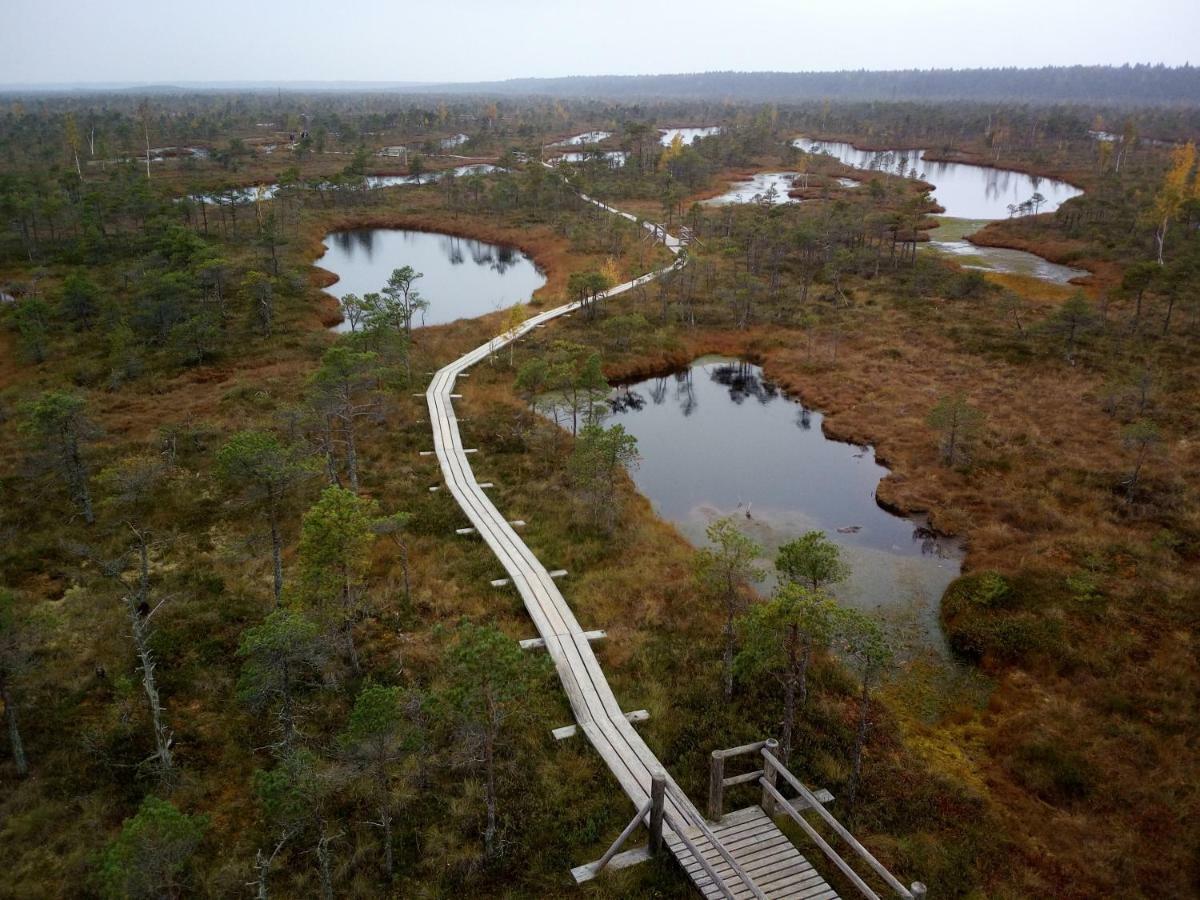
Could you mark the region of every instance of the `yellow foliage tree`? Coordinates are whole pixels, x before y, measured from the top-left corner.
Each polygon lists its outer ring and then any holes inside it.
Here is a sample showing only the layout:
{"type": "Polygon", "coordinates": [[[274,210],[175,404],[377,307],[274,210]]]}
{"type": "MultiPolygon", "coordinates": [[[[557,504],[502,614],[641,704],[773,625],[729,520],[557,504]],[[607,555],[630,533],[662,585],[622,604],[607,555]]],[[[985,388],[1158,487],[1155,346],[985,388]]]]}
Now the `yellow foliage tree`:
{"type": "Polygon", "coordinates": [[[607,257],[600,270],[610,287],[622,283],[622,274],[619,265],[613,256],[607,257]]]}
{"type": "Polygon", "coordinates": [[[510,351],[509,365],[513,367],[516,338],[516,333],[529,316],[527,304],[519,302],[514,304],[506,310],[504,318],[504,335],[510,339],[508,346],[510,351]]]}
{"type": "Polygon", "coordinates": [[[681,156],[684,150],[684,145],[682,133],[676,132],[667,148],[660,157],[659,165],[660,169],[664,169],[669,162],[681,156]]]}
{"type": "Polygon", "coordinates": [[[1197,187],[1193,180],[1193,169],[1195,164],[1196,152],[1194,143],[1190,142],[1183,146],[1176,148],[1172,153],[1172,162],[1154,202],[1152,212],[1156,228],[1157,260],[1160,265],[1164,264],[1164,245],[1170,222],[1177,216],[1183,203],[1196,192],[1197,187]]]}

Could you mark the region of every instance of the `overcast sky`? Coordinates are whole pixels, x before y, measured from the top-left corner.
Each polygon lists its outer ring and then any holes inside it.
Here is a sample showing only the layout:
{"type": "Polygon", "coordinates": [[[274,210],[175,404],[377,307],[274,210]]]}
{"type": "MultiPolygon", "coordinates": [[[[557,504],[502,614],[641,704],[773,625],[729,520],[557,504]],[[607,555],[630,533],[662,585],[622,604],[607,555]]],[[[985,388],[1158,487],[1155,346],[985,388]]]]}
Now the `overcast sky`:
{"type": "Polygon", "coordinates": [[[931,0],[590,0],[586,4],[565,0],[324,0],[137,0],[0,0],[0,83],[268,80],[476,81],[528,76],[685,72],[723,69],[788,71],[1143,62],[1200,63],[1200,0],[931,0]]]}

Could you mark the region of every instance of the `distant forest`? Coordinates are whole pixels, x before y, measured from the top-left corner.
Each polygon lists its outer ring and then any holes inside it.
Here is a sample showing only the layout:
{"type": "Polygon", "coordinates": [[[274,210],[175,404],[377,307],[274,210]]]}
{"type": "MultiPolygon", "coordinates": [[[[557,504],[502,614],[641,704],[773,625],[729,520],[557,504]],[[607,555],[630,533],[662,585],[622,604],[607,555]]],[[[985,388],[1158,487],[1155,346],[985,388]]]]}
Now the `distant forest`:
{"type": "Polygon", "coordinates": [[[783,102],[827,99],[838,100],[1016,101],[1042,103],[1069,102],[1150,105],[1200,105],[1200,68],[1192,66],[1127,65],[947,70],[855,71],[825,72],[712,72],[688,74],[621,76],[578,76],[559,78],[526,78],[503,81],[439,85],[437,91],[605,98],[609,99],[692,98],[783,102]]]}

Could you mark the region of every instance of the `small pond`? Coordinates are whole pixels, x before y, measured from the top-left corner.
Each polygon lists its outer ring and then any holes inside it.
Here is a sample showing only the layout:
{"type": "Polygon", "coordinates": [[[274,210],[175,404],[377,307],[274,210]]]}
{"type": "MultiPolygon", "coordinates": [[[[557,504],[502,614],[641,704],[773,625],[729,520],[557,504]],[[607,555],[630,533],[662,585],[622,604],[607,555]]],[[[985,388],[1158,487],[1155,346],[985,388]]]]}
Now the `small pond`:
{"type": "Polygon", "coordinates": [[[918,178],[934,185],[933,197],[945,210],[945,216],[970,219],[998,219],[1010,216],[1009,205],[1017,206],[1039,193],[1046,199],[1038,207],[1038,212],[1051,212],[1067,200],[1083,192],[1064,181],[1008,170],[969,164],[926,160],[924,149],[861,150],[850,144],[799,138],[792,142],[796,147],[809,153],[825,153],[852,167],[869,171],[878,171],[918,178]]]}
{"type": "Polygon", "coordinates": [[[662,146],[670,146],[677,134],[681,136],[684,145],[691,145],[696,139],[714,135],[720,132],[720,126],[706,126],[702,127],[693,127],[659,128],[662,146]]]}
{"type": "Polygon", "coordinates": [[[628,153],[621,151],[583,151],[581,152],[566,152],[553,160],[553,164],[566,163],[579,163],[596,159],[602,159],[606,161],[610,168],[618,168],[624,166],[627,160],[628,153]]]}
{"type": "MultiPolygon", "coordinates": [[[[459,166],[449,170],[432,171],[419,176],[409,175],[364,175],[366,188],[373,189],[404,185],[422,185],[436,183],[444,177],[447,171],[452,172],[455,177],[463,177],[473,175],[483,175],[503,170],[491,164],[472,164],[459,166]]],[[[237,204],[247,204],[262,200],[272,199],[278,193],[279,185],[275,183],[261,185],[254,185],[213,194],[191,195],[193,201],[206,203],[211,205],[232,203],[237,204]]]]}
{"type": "Polygon", "coordinates": [[[598,143],[612,136],[612,132],[608,131],[596,130],[575,135],[554,143],[550,146],[580,146],[598,143]]]}
{"type": "Polygon", "coordinates": [[[810,530],[820,530],[840,546],[854,574],[833,592],[844,603],[904,618],[914,611],[931,647],[945,650],[937,622],[937,605],[947,584],[960,573],[961,550],[954,542],[933,537],[920,521],[888,513],[875,502],[875,489],[888,470],[876,462],[873,449],[830,440],[823,435],[821,414],[784,395],[776,386],[764,379],[760,367],[733,359],[706,356],[675,375],[648,379],[618,388],[609,424],[618,422],[637,438],[641,463],[630,475],[661,516],[673,522],[692,543],[703,544],[707,525],[716,517],[733,514],[746,532],[766,547],[769,561],[781,544],[810,530]]]}
{"type": "Polygon", "coordinates": [[[736,203],[743,203],[769,199],[773,203],[782,203],[791,202],[787,192],[792,189],[792,181],[800,174],[795,172],[764,172],[755,174],[750,180],[733,183],[727,193],[702,201],[702,205],[718,206],[736,203]]]}
{"type": "MultiPolygon", "coordinates": [[[[516,248],[443,234],[400,229],[366,228],[333,232],[324,238],[326,251],[316,264],[338,276],[338,281],[326,290],[338,298],[351,292],[359,295],[382,290],[393,270],[407,265],[424,275],[415,286],[430,307],[414,326],[443,324],[463,318],[473,318],[524,301],[547,281],[530,256],[516,248]]],[[[334,330],[348,331],[351,325],[343,321],[334,330]]]]}
{"type": "Polygon", "coordinates": [[[1054,264],[1034,254],[1016,250],[975,246],[965,238],[991,221],[1010,217],[1016,208],[1039,193],[1044,199],[1037,206],[1036,212],[1051,212],[1067,200],[1083,192],[1063,181],[1014,171],[961,163],[926,161],[923,149],[862,150],[848,143],[796,138],[793,146],[810,153],[825,153],[852,167],[868,171],[881,171],[920,179],[935,185],[931,196],[946,210],[939,218],[943,224],[931,234],[930,249],[955,257],[965,266],[983,270],[1027,275],[1038,279],[1061,283],[1086,275],[1087,271],[1054,264]],[[964,231],[963,223],[974,226],[964,231]]]}
{"type": "Polygon", "coordinates": [[[1007,248],[979,246],[970,242],[967,237],[986,225],[986,221],[938,217],[940,226],[930,231],[929,249],[954,257],[961,266],[982,271],[1022,275],[1051,283],[1066,284],[1077,278],[1089,275],[1087,270],[1061,265],[1029,252],[1007,248]]]}

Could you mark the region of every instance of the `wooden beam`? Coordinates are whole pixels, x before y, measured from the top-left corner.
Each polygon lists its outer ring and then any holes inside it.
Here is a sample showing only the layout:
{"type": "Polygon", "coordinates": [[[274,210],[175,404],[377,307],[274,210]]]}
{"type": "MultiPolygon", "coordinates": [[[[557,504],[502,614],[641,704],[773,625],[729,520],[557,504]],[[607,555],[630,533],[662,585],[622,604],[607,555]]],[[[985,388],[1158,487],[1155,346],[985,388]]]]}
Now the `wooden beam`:
{"type": "MultiPolygon", "coordinates": [[[[626,851],[616,854],[608,861],[606,868],[613,869],[623,869],[649,860],[651,856],[649,849],[644,847],[626,851]]],[[[578,884],[594,879],[598,873],[596,872],[597,861],[576,867],[571,870],[572,875],[578,884]]]]}
{"type": "Polygon", "coordinates": [[[475,533],[476,529],[473,527],[463,527],[455,530],[457,535],[466,535],[475,533]]]}
{"type": "MultiPolygon", "coordinates": [[[[532,649],[544,649],[546,645],[543,638],[522,639],[519,643],[520,647],[527,650],[532,649]]],[[[602,639],[607,637],[607,632],[602,630],[595,630],[591,631],[583,632],[582,636],[590,642],[602,639]]],[[[497,587],[509,584],[509,579],[500,579],[492,582],[492,585],[497,587]]]]}
{"type": "Polygon", "coordinates": [[[660,853],[664,842],[663,837],[663,826],[665,809],[666,771],[660,769],[652,774],[651,793],[651,813],[649,825],[649,849],[652,854],[660,853]]]}
{"type": "MultiPolygon", "coordinates": [[[[552,730],[552,735],[558,740],[563,740],[575,736],[579,731],[578,725],[570,725],[557,728],[552,730]]],[[[648,720],[650,714],[645,710],[636,710],[624,714],[626,719],[631,723],[639,722],[648,720]]]]}

